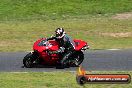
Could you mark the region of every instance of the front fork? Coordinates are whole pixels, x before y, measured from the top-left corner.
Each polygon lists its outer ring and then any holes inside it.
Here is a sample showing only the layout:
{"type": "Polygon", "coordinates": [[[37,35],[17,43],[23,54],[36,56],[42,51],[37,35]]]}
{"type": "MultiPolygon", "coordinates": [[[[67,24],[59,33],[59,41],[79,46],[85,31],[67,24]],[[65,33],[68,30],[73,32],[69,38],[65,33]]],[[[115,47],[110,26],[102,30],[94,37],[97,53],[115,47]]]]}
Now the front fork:
{"type": "Polygon", "coordinates": [[[33,63],[39,63],[40,61],[39,62],[40,58],[39,60],[40,57],[38,53],[38,52],[35,51],[30,53],[32,53],[32,57],[34,58],[33,62],[34,61],[33,63]]]}

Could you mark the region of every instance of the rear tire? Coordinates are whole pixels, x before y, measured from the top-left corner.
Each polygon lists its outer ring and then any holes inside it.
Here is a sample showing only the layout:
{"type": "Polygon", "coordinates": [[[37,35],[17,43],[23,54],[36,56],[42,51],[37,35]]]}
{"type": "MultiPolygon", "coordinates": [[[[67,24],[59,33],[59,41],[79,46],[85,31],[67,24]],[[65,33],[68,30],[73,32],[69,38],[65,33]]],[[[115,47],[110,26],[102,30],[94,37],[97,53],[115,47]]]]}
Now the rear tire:
{"type": "Polygon", "coordinates": [[[75,61],[74,62],[74,66],[78,66],[82,63],[84,59],[84,55],[82,51],[80,51],[76,52],[73,56],[73,57],[75,61]]]}
{"type": "Polygon", "coordinates": [[[34,62],[33,54],[32,53],[29,53],[24,57],[23,61],[24,67],[28,68],[32,68],[33,66],[33,60],[34,62]]]}
{"type": "Polygon", "coordinates": [[[73,54],[73,55],[66,59],[61,60],[60,65],[59,63],[59,67],[63,69],[64,68],[69,68],[70,66],[75,67],[79,66],[83,61],[84,59],[84,55],[82,51],[78,51],[74,53],[73,54]],[[72,60],[72,61],[71,62],[71,60],[72,60]]]}

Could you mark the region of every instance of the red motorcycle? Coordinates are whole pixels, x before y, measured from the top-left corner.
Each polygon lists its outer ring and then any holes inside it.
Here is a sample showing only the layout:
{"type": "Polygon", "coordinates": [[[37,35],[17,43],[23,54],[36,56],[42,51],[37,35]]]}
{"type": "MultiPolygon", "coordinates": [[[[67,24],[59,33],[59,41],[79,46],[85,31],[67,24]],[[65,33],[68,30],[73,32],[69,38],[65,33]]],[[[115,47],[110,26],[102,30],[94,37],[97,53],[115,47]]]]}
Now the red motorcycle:
{"type": "MultiPolygon", "coordinates": [[[[33,48],[33,52],[31,52],[26,55],[23,60],[23,63],[25,67],[30,68],[34,66],[34,64],[38,64],[51,66],[56,66],[58,65],[58,61],[62,58],[63,54],[49,54],[50,51],[55,51],[59,49],[59,45],[55,40],[51,40],[47,41],[46,38],[43,38],[38,40],[34,43],[33,48]]],[[[81,40],[76,40],[76,39],[74,40],[75,44],[75,48],[74,52],[71,57],[69,57],[66,61],[66,65],[71,66],[78,66],[82,63],[84,59],[84,55],[82,51],[83,50],[85,50],[89,48],[89,47],[86,42],[81,40]]]]}

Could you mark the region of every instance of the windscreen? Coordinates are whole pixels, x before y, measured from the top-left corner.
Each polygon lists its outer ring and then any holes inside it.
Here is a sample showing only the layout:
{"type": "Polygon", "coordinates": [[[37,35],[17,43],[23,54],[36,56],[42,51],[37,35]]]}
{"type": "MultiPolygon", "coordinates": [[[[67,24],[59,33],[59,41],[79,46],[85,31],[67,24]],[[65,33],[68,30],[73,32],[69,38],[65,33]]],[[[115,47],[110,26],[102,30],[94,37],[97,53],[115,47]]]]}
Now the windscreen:
{"type": "Polygon", "coordinates": [[[37,45],[40,46],[48,46],[49,44],[50,43],[46,40],[41,40],[43,41],[39,41],[41,42],[37,45]]]}

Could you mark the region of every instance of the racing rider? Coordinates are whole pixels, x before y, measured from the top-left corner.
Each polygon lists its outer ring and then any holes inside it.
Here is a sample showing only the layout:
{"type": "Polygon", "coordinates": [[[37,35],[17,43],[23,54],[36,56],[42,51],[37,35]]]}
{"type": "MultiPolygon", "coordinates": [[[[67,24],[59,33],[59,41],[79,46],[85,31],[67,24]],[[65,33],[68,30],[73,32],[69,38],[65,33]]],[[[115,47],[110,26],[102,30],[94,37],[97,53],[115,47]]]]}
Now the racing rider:
{"type": "Polygon", "coordinates": [[[59,49],[56,51],[51,51],[48,53],[53,54],[62,54],[62,59],[60,61],[60,65],[63,66],[61,65],[65,66],[65,62],[72,54],[75,48],[75,44],[73,40],[72,40],[70,36],[67,35],[63,28],[57,28],[55,31],[55,36],[47,39],[48,40],[54,40],[55,39],[59,44],[59,49]]]}

